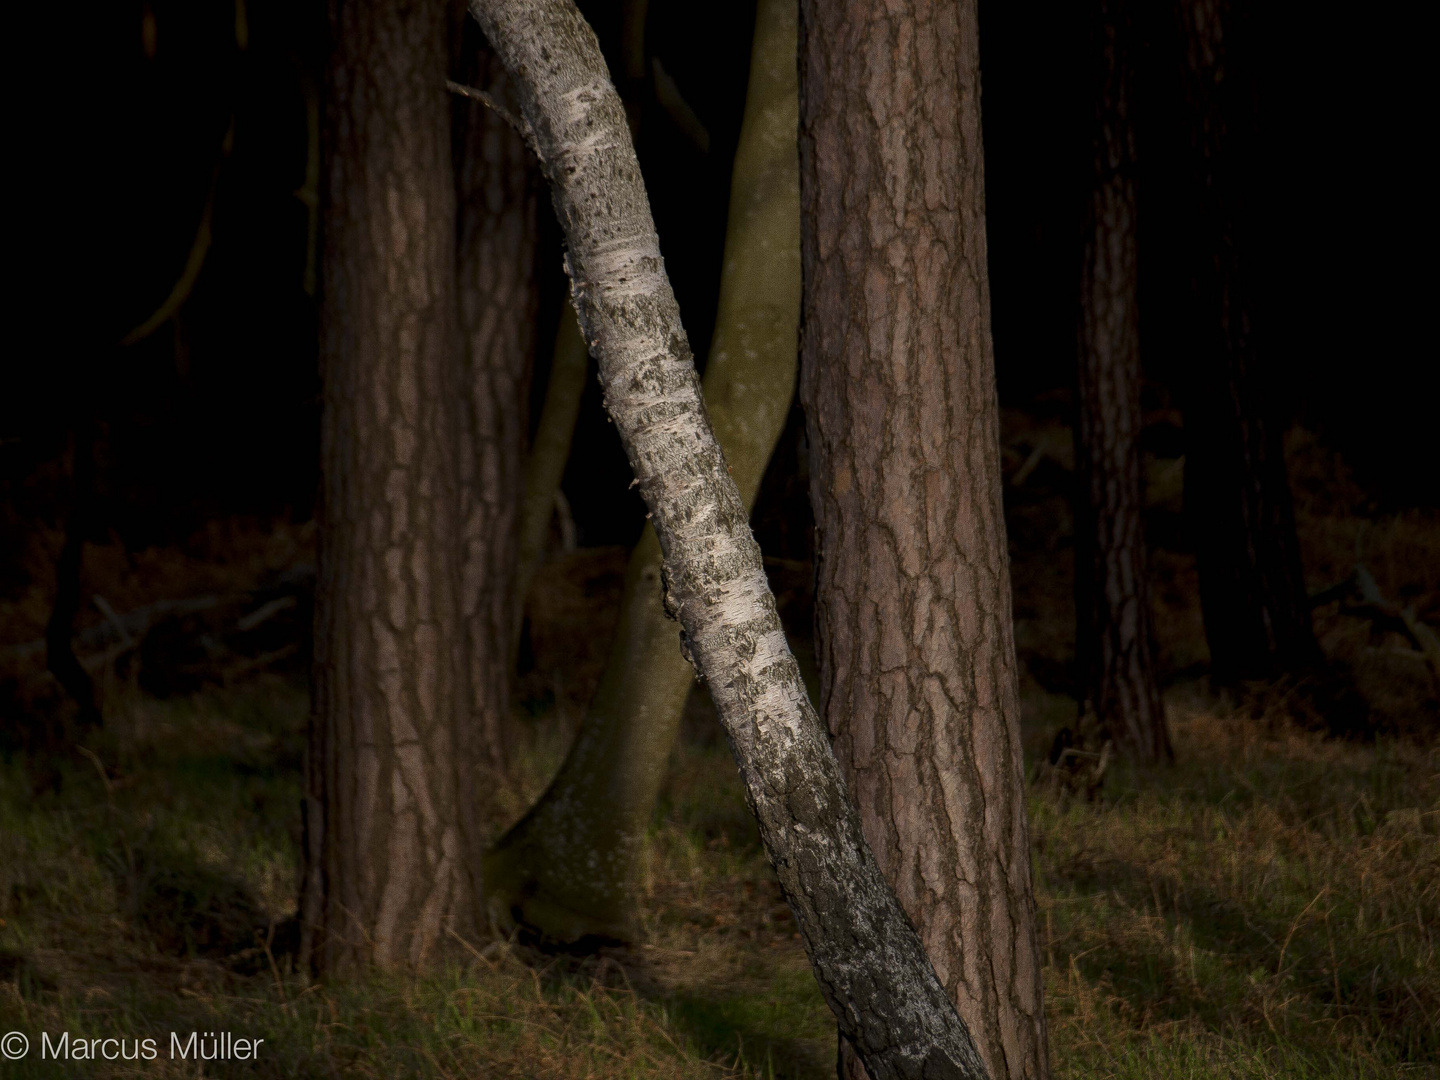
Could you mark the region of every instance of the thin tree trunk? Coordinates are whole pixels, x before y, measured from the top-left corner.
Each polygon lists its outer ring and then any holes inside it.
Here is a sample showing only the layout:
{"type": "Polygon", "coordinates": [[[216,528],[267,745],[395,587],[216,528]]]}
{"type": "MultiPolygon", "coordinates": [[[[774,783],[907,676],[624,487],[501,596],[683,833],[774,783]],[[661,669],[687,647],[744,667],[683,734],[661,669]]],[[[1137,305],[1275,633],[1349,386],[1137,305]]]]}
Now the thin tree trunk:
{"type": "Polygon", "coordinates": [[[1077,623],[1076,651],[1084,701],[1094,708],[1102,738],[1110,738],[1128,755],[1152,762],[1172,757],[1157,674],[1143,518],[1139,437],[1141,426],[1141,365],[1138,302],[1136,163],[1131,92],[1133,25],[1127,0],[1098,0],[1092,19],[1094,29],[1090,57],[1095,74],[1092,119],[1093,183],[1081,277],[1075,440],[1077,468],[1075,570],[1077,623]]]}
{"type": "MultiPolygon", "coordinates": [[[[76,413],[72,449],[72,484],[71,503],[65,524],[65,537],[56,568],[55,598],[45,635],[47,668],[78,707],[78,723],[82,729],[102,726],[103,719],[93,680],[76,655],[73,644],[74,624],[81,602],[81,576],[84,546],[94,526],[95,494],[95,450],[97,423],[93,404],[83,399],[76,413]]],[[[58,732],[45,732],[43,742],[50,747],[57,741],[58,732]]],[[[78,393],[87,400],[91,391],[82,388],[78,393]]]]}
{"type": "Polygon", "coordinates": [[[568,243],[568,263],[585,337],[593,343],[606,400],[652,516],[666,571],[669,599],[729,737],[768,854],[795,913],[822,991],[875,1079],[985,1077],[971,1040],[868,848],[842,775],[788,648],[740,494],[708,423],[695,368],[668,279],[621,102],[609,80],[595,36],[569,0],[475,0],[472,11],[521,87],[522,102],[568,243]]]}
{"type": "Polygon", "coordinates": [[[542,411],[525,469],[523,501],[520,512],[513,653],[517,651],[524,609],[531,584],[544,558],[550,524],[555,512],[555,496],[560,486],[569,457],[586,381],[589,353],[572,308],[567,306],[561,311],[542,411]]]}
{"type": "Polygon", "coordinates": [[[1243,7],[1228,0],[1181,0],[1177,8],[1185,53],[1186,95],[1190,113],[1194,194],[1197,204],[1190,256],[1194,323],[1185,402],[1186,448],[1185,500],[1195,542],[1203,613],[1216,684],[1307,669],[1320,662],[1304,582],[1283,450],[1283,433],[1273,411],[1255,335],[1253,291],[1255,224],[1247,197],[1258,137],[1252,58],[1242,55],[1247,27],[1243,7]]]}
{"type": "MultiPolygon", "coordinates": [[[[568,943],[629,936],[636,863],[695,672],[677,646],[676,628],[662,601],[660,548],[654,531],[647,527],[630,560],[614,646],[585,720],[558,776],[528,817],[487,858],[486,885],[507,917],[551,940],[568,943]]],[[[798,162],[796,152],[795,6],[792,0],[762,0],[758,8],[746,109],[735,160],[716,328],[702,389],[710,421],[746,508],[752,505],[785,420],[794,391],[800,299],[798,162]]]]}
{"type": "MultiPolygon", "coordinates": [[[[1034,923],[989,312],[975,4],[906,5],[881,13],[870,4],[808,1],[802,4],[801,91],[802,235],[805,282],[801,388],[810,443],[811,492],[817,530],[816,624],[822,707],[868,840],[993,1077],[1038,1078],[1047,1074],[1041,975],[1034,923]]],[[[841,1076],[863,1078],[864,1049],[841,1040],[841,1076]]]]}
{"type": "MultiPolygon", "coordinates": [[[[487,771],[498,781],[506,776],[511,744],[510,716],[514,634],[523,598],[518,547],[537,297],[534,269],[538,180],[531,155],[523,140],[494,110],[466,98],[457,98],[457,295],[464,372],[460,414],[459,475],[462,560],[461,601],[469,662],[470,719],[487,771]]],[[[506,103],[513,97],[505,71],[488,49],[480,49],[467,81],[485,88],[497,99],[506,103]]]]}
{"type": "Polygon", "coordinates": [[[464,622],[459,605],[461,557],[457,483],[459,372],[455,296],[455,185],[450,152],[450,104],[445,87],[448,30],[444,3],[350,0],[331,9],[333,52],[328,72],[321,346],[323,384],[320,567],[317,588],[313,710],[305,820],[308,863],[302,902],[306,956],[323,971],[372,964],[388,969],[435,962],[449,934],[473,931],[479,846],[473,821],[480,742],[469,721],[464,622]]]}

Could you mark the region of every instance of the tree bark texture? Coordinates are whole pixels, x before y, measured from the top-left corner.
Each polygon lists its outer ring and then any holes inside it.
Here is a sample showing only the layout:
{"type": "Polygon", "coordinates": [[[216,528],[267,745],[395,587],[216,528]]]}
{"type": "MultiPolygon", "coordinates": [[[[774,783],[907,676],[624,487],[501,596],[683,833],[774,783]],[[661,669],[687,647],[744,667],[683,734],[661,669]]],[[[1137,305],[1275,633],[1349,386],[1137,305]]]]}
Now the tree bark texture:
{"type": "MultiPolygon", "coordinates": [[[[537,298],[535,267],[538,179],[533,158],[520,135],[494,110],[467,98],[456,98],[457,298],[463,362],[458,455],[462,558],[460,599],[469,663],[470,720],[488,772],[499,781],[506,775],[509,746],[514,633],[524,599],[517,576],[520,507],[522,503],[537,298]]],[[[507,74],[487,48],[469,56],[466,83],[482,87],[503,103],[514,98],[507,74]]]]}
{"type": "MultiPolygon", "coordinates": [[[[534,577],[544,559],[549,528],[569,455],[588,373],[589,352],[572,306],[561,311],[541,416],[526,471],[524,504],[521,513],[518,587],[522,608],[534,577]]],[[[645,31],[649,0],[626,0],[622,5],[622,95],[633,140],[637,131],[641,110],[639,97],[645,90],[645,31]]],[[[518,648],[523,610],[516,622],[516,643],[518,648]]]]}
{"type": "Polygon", "coordinates": [[[622,103],[609,80],[595,36],[569,0],[474,0],[472,10],[521,88],[522,102],[568,243],[567,263],[582,327],[596,357],[607,409],[614,420],[652,516],[665,567],[668,598],[728,735],[764,844],[794,911],[822,992],[875,1080],[983,1077],[986,1070],[909,923],[870,853],[840,770],[787,645],[742,500],[706,418],[696,371],[667,276],[622,103]]]}
{"type": "MultiPolygon", "coordinates": [[[[561,771],[531,813],[487,857],[485,877],[503,917],[547,939],[568,943],[629,936],[637,862],[695,672],[677,645],[677,629],[662,600],[660,545],[648,526],[630,559],[615,640],[597,691],[561,771]]],[[[796,142],[796,11],[793,0],[762,0],[758,6],[745,115],[735,158],[716,326],[702,389],[709,419],[746,508],[752,506],[787,415],[794,391],[800,299],[799,199],[796,142]]]]}
{"type": "Polygon", "coordinates": [[[326,125],[325,254],[322,282],[322,477],[313,708],[305,824],[308,867],[301,900],[308,956],[322,971],[370,964],[390,968],[433,963],[448,934],[473,930],[478,846],[473,815],[481,739],[469,720],[465,626],[459,602],[462,558],[457,477],[460,343],[455,308],[455,183],[452,169],[446,9],[441,3],[344,0],[332,6],[326,125]]]}
{"type": "Polygon", "coordinates": [[[1101,0],[1093,6],[1090,60],[1093,72],[1092,185],[1081,275],[1075,435],[1077,474],[1075,547],[1077,632],[1076,650],[1083,700],[1093,707],[1102,733],[1132,757],[1158,762],[1172,756],[1158,681],[1144,529],[1140,447],[1142,378],[1138,302],[1136,160],[1132,94],[1133,25],[1128,0],[1101,0]]]}
{"type": "Polygon", "coordinates": [[[1247,29],[1243,6],[1230,0],[1180,0],[1177,9],[1185,53],[1186,95],[1190,113],[1195,213],[1190,257],[1194,323],[1185,415],[1187,445],[1185,497],[1195,543],[1203,612],[1215,683],[1222,684],[1308,668],[1320,661],[1305,588],[1283,450],[1283,433],[1274,415],[1255,335],[1253,289],[1255,226],[1246,191],[1259,137],[1251,58],[1242,55],[1247,29]]]}
{"type": "MultiPolygon", "coordinates": [[[[804,288],[801,389],[810,443],[811,490],[817,530],[816,622],[822,709],[859,810],[866,837],[994,1077],[1046,1076],[1045,1025],[1031,883],[989,310],[975,5],[824,3],[802,3],[801,84],[801,169],[804,288]]],[[[841,1044],[842,1075],[864,1077],[848,1046],[841,1044]]]]}

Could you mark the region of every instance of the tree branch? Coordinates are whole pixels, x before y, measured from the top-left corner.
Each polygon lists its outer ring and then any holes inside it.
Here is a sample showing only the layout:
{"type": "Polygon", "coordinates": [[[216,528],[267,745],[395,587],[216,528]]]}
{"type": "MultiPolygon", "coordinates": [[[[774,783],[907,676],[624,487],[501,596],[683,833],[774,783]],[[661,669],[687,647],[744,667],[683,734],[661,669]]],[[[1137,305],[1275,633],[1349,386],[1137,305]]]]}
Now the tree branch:
{"type": "Polygon", "coordinates": [[[204,265],[212,240],[212,226],[214,207],[222,166],[233,148],[235,120],[232,115],[222,142],[220,154],[213,170],[197,229],[180,276],[163,302],[149,317],[126,334],[119,343],[123,347],[131,346],[148,337],[177,313],[189,297],[204,265]]]}
{"type": "Polygon", "coordinates": [[[480,102],[493,111],[522,137],[531,150],[535,151],[535,142],[533,132],[523,118],[516,116],[503,106],[490,94],[482,90],[447,79],[446,86],[450,92],[480,102]]]}

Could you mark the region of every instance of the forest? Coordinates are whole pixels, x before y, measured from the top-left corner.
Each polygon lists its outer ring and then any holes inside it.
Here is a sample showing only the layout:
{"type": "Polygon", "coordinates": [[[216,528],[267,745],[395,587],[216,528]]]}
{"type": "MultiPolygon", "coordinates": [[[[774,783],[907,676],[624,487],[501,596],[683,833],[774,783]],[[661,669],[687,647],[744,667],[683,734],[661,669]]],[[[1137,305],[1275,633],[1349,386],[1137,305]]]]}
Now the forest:
{"type": "Polygon", "coordinates": [[[1440,1078],[1440,497],[1415,264],[1428,222],[1418,139],[1422,34],[1381,14],[1307,12],[1244,0],[1067,3],[598,0],[127,0],[88,12],[25,7],[16,32],[46,76],[16,106],[15,321],[0,394],[0,1076],[38,1077],[690,1078],[916,1080],[1440,1078]]]}

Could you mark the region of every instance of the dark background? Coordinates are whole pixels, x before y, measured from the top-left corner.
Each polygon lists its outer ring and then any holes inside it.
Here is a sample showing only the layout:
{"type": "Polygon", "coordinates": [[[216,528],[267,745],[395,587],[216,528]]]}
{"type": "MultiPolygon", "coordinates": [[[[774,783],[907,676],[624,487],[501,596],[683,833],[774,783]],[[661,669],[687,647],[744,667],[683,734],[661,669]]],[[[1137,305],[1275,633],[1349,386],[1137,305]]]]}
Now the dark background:
{"type": "MultiPolygon", "coordinates": [[[[31,584],[17,557],[33,527],[61,527],[69,495],[66,449],[75,426],[89,413],[98,420],[96,541],[116,537],[129,549],[180,542],[217,516],[309,518],[317,470],[316,299],[304,291],[307,210],[295,193],[306,177],[306,87],[320,84],[325,50],[323,5],[254,0],[246,7],[247,48],[238,49],[233,5],[155,0],[155,56],[145,57],[139,2],[29,13],[14,41],[22,76],[11,99],[12,179],[20,181],[10,220],[11,332],[0,383],[0,586],[9,595],[31,584]],[[217,184],[213,243],[195,290],[177,318],[132,348],[115,343],[159,305],[180,275],[232,115],[236,137],[217,184]]],[[[1257,241],[1262,356],[1284,412],[1313,430],[1353,468],[1370,513],[1440,503],[1430,424],[1433,405],[1418,383],[1434,352],[1420,332],[1421,267],[1428,265],[1434,201],[1421,198],[1417,32],[1394,13],[1372,8],[1341,22],[1311,8],[1258,7],[1246,59],[1258,76],[1262,140],[1249,182],[1263,227],[1257,241]]],[[[981,0],[981,30],[989,242],[996,357],[1002,406],[1065,418],[1069,406],[1088,139],[1080,4],[1013,5],[981,0]]],[[[743,104],[753,4],[695,5],[654,0],[647,41],[711,133],[710,153],[701,153],[652,98],[643,99],[638,141],[668,266],[700,362],[711,334],[733,149],[743,104]]],[[[1148,406],[1160,417],[1176,378],[1169,304],[1177,286],[1166,229],[1186,213],[1178,53],[1168,9],[1147,12],[1139,65],[1142,290],[1148,406]]],[[[564,484],[583,545],[631,543],[643,513],[592,377],[564,484]]],[[[803,557],[807,539],[798,412],[773,464],[755,521],[770,554],[803,557]]],[[[557,227],[542,209],[542,315],[534,397],[538,406],[563,288],[557,227]]],[[[619,4],[582,3],[615,65],[619,4]]],[[[1165,419],[1147,437],[1174,441],[1165,419]]]]}

